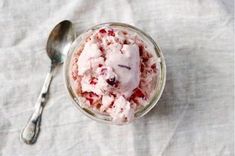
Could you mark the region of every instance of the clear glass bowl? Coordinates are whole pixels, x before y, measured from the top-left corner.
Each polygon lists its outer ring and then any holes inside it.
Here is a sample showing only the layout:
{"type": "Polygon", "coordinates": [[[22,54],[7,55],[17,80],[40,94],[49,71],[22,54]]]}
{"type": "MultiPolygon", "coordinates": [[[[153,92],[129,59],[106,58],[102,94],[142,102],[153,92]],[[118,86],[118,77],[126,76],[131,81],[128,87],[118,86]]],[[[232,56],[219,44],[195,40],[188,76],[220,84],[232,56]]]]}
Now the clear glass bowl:
{"type": "MultiPolygon", "coordinates": [[[[143,116],[151,110],[157,103],[160,98],[165,86],[166,76],[166,67],[164,57],[159,47],[151,37],[142,31],[135,27],[127,24],[122,23],[118,23],[110,22],[109,23],[105,23],[94,26],[78,36],[71,46],[66,58],[64,66],[64,77],[65,85],[69,95],[71,98],[76,107],[83,113],[89,117],[94,120],[103,122],[111,124],[118,124],[114,122],[112,122],[112,118],[108,115],[102,114],[96,111],[92,110],[91,109],[82,107],[79,103],[78,97],[74,91],[71,84],[69,70],[72,57],[74,51],[76,51],[80,45],[83,40],[84,36],[89,33],[88,32],[96,30],[104,26],[124,28],[128,31],[134,32],[136,33],[147,41],[151,44],[156,54],[160,59],[160,63],[158,79],[156,86],[154,95],[148,104],[141,109],[137,110],[134,115],[134,119],[133,121],[143,116]]],[[[130,122],[124,122],[120,124],[125,124],[130,122]]]]}

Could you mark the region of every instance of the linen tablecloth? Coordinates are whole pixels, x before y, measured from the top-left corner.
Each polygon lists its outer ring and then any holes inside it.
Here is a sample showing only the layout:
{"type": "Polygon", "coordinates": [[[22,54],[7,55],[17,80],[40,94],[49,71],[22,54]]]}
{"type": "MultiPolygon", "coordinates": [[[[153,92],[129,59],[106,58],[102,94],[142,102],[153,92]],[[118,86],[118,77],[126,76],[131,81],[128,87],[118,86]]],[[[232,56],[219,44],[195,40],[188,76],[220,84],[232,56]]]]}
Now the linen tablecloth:
{"type": "Polygon", "coordinates": [[[17,1],[11,0],[0,0],[0,121],[0,156],[7,156],[120,156],[234,156],[234,14],[233,0],[127,0],[102,0],[98,1],[86,0],[21,0],[17,1]],[[122,22],[134,25],[150,34],[160,46],[166,59],[167,69],[167,77],[166,86],[162,96],[156,107],[145,116],[131,124],[123,126],[108,125],[96,122],[90,119],[77,110],[70,100],[64,87],[62,66],[58,71],[52,82],[50,90],[50,97],[43,114],[41,130],[37,143],[31,146],[23,143],[19,140],[20,133],[32,112],[50,64],[45,48],[48,34],[56,24],[65,18],[72,21],[78,34],[94,25],[105,22],[122,22]]]}

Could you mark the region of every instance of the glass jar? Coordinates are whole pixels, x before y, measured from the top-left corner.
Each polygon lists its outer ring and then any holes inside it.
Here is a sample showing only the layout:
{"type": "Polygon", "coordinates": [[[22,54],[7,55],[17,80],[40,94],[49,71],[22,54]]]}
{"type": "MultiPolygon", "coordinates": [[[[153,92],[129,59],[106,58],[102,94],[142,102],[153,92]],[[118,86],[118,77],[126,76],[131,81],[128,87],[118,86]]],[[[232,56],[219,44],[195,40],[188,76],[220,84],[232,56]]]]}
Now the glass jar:
{"type": "MultiPolygon", "coordinates": [[[[133,121],[143,116],[151,110],[157,103],[160,98],[165,86],[166,76],[166,67],[164,57],[159,47],[151,37],[144,32],[135,27],[132,26],[127,24],[122,23],[118,23],[110,22],[109,23],[105,23],[97,25],[89,29],[77,37],[76,39],[71,46],[66,58],[64,66],[64,79],[66,88],[73,102],[78,109],[83,113],[92,119],[103,122],[113,124],[118,124],[114,122],[113,123],[111,116],[104,114],[98,112],[88,108],[89,107],[84,107],[84,104],[80,104],[77,96],[71,84],[70,73],[70,65],[73,53],[74,52],[78,49],[82,42],[84,38],[90,34],[89,32],[91,32],[105,26],[116,28],[121,28],[126,30],[137,34],[149,44],[153,47],[155,54],[159,59],[158,78],[155,89],[154,94],[151,99],[149,103],[147,104],[142,108],[137,110],[134,115],[134,120],[131,121],[133,121]]],[[[130,122],[124,122],[120,124],[125,124],[130,122]]]]}

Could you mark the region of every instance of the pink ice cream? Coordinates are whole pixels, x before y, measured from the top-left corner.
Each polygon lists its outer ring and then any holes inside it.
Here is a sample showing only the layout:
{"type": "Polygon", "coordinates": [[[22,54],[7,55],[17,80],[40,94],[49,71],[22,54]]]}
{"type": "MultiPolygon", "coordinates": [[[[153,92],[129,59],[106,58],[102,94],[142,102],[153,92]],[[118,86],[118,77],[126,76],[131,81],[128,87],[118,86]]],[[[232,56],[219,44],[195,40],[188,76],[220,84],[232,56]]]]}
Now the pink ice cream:
{"type": "Polygon", "coordinates": [[[95,31],[87,37],[85,41],[74,55],[71,69],[71,73],[77,93],[80,97],[80,103],[95,110],[97,110],[101,113],[107,114],[111,116],[114,122],[118,123],[131,121],[134,117],[134,112],[150,99],[151,86],[154,82],[154,78],[156,77],[157,68],[156,63],[156,57],[154,58],[151,53],[148,53],[147,45],[135,34],[131,34],[121,29],[114,29],[109,27],[105,27],[95,31]]]}

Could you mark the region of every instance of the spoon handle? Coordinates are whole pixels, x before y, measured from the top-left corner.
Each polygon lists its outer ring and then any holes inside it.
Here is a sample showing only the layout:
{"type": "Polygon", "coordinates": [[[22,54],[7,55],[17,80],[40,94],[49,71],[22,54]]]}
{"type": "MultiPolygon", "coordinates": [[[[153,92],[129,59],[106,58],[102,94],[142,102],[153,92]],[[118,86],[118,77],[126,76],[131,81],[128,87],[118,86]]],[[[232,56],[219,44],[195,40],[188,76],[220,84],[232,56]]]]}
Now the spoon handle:
{"type": "Polygon", "coordinates": [[[36,102],[35,106],[34,111],[25,127],[22,132],[21,135],[21,139],[27,144],[32,144],[36,142],[40,129],[41,118],[44,106],[45,106],[50,84],[53,76],[53,74],[55,67],[56,66],[52,65],[50,71],[47,75],[45,80],[40,94],[36,102]]]}

